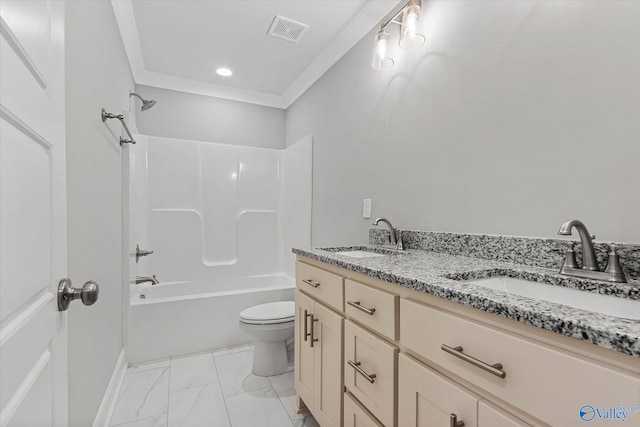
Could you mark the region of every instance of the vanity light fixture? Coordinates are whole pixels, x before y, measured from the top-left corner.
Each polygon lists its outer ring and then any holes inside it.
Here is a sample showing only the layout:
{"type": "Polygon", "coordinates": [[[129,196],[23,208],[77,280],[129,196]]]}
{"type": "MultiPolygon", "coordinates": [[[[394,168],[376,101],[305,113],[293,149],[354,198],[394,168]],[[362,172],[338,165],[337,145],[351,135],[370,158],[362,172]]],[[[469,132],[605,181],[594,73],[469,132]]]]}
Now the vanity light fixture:
{"type": "Polygon", "coordinates": [[[415,48],[421,46],[425,41],[425,36],[421,34],[419,24],[421,8],[421,0],[410,0],[407,4],[390,19],[381,25],[381,30],[376,34],[371,66],[377,70],[381,70],[389,68],[394,64],[394,60],[388,55],[390,34],[385,29],[392,23],[401,25],[399,43],[400,47],[407,49],[415,48]],[[401,17],[401,21],[397,21],[401,17]]]}
{"type": "Polygon", "coordinates": [[[376,70],[381,70],[389,68],[394,65],[394,60],[388,56],[388,50],[389,40],[390,34],[383,28],[376,34],[372,62],[372,67],[376,70]]]}
{"type": "Polygon", "coordinates": [[[221,68],[216,69],[216,73],[221,76],[224,77],[228,77],[232,76],[233,72],[230,69],[221,67],[221,68]]]}

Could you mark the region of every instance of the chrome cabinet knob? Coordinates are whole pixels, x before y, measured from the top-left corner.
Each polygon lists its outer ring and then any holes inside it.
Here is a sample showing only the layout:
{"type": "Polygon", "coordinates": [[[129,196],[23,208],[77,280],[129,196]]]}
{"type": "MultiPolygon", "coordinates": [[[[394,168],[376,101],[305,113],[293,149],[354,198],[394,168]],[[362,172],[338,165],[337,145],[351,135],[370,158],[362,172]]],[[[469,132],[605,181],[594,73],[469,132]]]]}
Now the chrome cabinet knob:
{"type": "Polygon", "coordinates": [[[59,311],[63,311],[67,310],[71,302],[77,299],[80,299],[84,305],[92,305],[98,300],[99,292],[99,285],[93,281],[86,282],[81,288],[77,289],[72,287],[72,283],[70,279],[66,278],[59,282],[58,293],[58,307],[59,311]]]}

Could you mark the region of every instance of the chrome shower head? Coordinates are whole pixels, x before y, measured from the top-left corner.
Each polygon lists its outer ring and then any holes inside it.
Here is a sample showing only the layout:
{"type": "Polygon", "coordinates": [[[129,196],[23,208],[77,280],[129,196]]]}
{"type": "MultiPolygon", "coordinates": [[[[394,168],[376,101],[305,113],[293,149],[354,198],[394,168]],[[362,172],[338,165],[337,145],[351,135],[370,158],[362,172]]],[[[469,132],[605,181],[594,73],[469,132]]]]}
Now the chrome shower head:
{"type": "Polygon", "coordinates": [[[156,101],[154,100],[142,100],[143,104],[141,108],[142,112],[143,111],[147,110],[153,107],[156,103],[156,101]]]}
{"type": "Polygon", "coordinates": [[[146,100],[136,93],[132,92],[130,92],[129,97],[133,96],[138,97],[142,102],[142,106],[140,110],[145,111],[151,108],[156,104],[156,100],[146,100]]]}

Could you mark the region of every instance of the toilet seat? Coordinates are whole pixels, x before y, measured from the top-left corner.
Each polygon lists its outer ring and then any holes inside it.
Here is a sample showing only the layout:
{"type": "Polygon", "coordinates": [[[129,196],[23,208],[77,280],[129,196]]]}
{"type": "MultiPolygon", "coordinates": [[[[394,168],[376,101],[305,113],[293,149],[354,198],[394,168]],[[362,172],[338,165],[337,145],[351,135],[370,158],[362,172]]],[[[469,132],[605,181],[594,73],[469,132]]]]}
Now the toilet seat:
{"type": "Polygon", "coordinates": [[[293,322],[295,319],[295,306],[293,301],[281,301],[253,306],[243,310],[240,314],[240,323],[262,325],[293,322]]]}

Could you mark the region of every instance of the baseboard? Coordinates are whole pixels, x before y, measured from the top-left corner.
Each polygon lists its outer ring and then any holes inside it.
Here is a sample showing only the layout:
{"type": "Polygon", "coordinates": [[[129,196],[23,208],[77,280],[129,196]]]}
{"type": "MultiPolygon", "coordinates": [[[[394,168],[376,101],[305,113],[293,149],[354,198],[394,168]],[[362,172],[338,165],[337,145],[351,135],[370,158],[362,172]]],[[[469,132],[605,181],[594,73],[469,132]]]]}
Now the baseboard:
{"type": "Polygon", "coordinates": [[[127,364],[124,347],[123,347],[120,354],[108,385],[93,423],[93,427],[109,427],[111,419],[124,378],[127,368],[127,364]]]}

